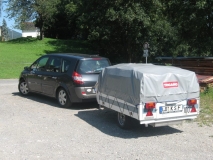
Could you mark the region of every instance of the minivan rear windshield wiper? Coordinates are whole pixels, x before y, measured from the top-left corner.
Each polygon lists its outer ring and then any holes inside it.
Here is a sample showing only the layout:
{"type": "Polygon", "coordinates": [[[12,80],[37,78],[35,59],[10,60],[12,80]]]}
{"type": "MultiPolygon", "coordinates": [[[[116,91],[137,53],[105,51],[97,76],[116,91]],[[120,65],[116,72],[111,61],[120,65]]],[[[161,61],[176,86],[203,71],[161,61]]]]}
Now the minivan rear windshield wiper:
{"type": "Polygon", "coordinates": [[[92,74],[98,74],[102,71],[89,71],[85,73],[92,74]]]}

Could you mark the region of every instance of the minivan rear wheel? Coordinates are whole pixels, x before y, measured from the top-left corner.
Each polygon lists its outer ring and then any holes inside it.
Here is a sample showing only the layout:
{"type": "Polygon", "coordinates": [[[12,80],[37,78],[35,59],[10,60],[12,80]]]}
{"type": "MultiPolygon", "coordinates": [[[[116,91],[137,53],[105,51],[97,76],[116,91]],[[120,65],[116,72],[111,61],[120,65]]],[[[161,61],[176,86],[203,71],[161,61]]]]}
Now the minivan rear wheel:
{"type": "Polygon", "coordinates": [[[67,93],[65,89],[63,88],[59,88],[58,92],[57,93],[57,98],[58,102],[61,107],[70,107],[71,106],[71,102],[67,93]]]}

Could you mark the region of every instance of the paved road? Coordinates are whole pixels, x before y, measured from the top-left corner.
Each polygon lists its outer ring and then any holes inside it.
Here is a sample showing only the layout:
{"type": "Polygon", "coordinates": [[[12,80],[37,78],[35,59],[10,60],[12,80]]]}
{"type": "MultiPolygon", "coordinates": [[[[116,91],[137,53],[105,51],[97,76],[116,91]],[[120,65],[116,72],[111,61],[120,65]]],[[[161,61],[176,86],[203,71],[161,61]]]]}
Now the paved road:
{"type": "Polygon", "coordinates": [[[146,128],[143,126],[135,126],[132,130],[126,131],[117,127],[116,122],[116,114],[109,110],[98,110],[95,103],[76,104],[71,108],[59,108],[55,99],[49,98],[34,94],[28,97],[21,97],[17,88],[18,80],[0,80],[0,160],[48,160],[93,159],[98,160],[102,159],[111,160],[129,159],[134,160],[150,159],[153,160],[160,159],[197,160],[213,160],[213,127],[200,127],[194,122],[186,122],[181,125],[155,128],[150,127],[146,128]]]}

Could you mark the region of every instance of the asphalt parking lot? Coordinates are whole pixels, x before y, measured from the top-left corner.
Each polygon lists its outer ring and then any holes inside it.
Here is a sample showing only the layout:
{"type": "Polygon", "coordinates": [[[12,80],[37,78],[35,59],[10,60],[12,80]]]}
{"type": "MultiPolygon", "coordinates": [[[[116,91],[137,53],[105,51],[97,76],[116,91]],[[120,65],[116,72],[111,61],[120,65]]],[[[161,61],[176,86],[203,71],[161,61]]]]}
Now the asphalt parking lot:
{"type": "Polygon", "coordinates": [[[18,91],[18,79],[0,80],[0,160],[32,160],[36,159],[47,160],[47,159],[56,160],[85,159],[93,159],[97,160],[104,159],[129,159],[133,160],[148,159],[155,159],[199,160],[203,159],[208,160],[213,160],[213,126],[198,126],[196,122],[185,122],[181,125],[154,128],[137,125],[131,130],[122,130],[116,124],[116,113],[109,110],[97,110],[97,103],[90,103],[76,104],[72,107],[68,108],[62,108],[58,107],[57,101],[51,98],[35,94],[23,98],[18,91]]]}

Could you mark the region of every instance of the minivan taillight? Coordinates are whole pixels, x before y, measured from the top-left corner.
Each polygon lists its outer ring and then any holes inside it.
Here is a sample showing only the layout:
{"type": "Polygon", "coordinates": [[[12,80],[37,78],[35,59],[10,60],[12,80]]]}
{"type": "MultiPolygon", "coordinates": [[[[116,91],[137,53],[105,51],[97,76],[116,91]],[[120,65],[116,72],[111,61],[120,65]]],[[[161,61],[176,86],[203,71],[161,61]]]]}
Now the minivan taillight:
{"type": "Polygon", "coordinates": [[[84,82],[83,83],[81,74],[77,73],[78,72],[73,72],[72,76],[75,83],[78,84],[83,84],[84,82]]]}

